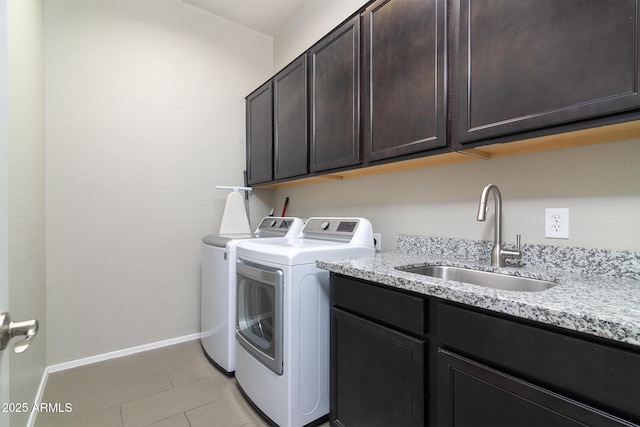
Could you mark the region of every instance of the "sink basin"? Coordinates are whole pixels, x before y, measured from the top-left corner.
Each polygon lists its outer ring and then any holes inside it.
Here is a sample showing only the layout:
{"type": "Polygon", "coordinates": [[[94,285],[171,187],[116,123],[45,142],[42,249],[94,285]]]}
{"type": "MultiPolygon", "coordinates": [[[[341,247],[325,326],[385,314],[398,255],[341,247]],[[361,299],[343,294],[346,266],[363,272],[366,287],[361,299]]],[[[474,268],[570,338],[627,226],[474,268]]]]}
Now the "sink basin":
{"type": "Polygon", "coordinates": [[[474,270],[458,267],[448,266],[432,265],[430,266],[414,267],[408,268],[398,267],[397,269],[402,271],[444,279],[498,289],[513,291],[530,292],[544,291],[556,285],[554,282],[517,276],[474,270]]]}

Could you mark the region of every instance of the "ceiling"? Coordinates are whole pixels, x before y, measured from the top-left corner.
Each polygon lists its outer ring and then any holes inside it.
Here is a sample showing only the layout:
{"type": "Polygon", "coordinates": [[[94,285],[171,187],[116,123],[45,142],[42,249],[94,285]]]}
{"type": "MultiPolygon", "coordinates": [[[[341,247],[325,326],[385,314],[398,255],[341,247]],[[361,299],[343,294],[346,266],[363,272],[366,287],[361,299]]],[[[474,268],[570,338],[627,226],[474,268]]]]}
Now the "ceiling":
{"type": "Polygon", "coordinates": [[[273,36],[282,25],[298,11],[307,0],[181,0],[183,1],[235,22],[253,29],[265,34],[273,36]]]}

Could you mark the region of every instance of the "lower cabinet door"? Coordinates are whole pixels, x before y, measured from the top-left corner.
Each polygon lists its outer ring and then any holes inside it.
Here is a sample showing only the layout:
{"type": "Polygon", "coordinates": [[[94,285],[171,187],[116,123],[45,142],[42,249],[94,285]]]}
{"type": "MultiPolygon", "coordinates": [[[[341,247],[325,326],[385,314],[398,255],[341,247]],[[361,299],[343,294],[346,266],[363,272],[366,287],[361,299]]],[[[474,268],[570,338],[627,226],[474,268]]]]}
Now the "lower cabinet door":
{"type": "Polygon", "coordinates": [[[422,426],[425,418],[424,409],[424,341],[412,337],[337,309],[331,308],[331,372],[330,415],[332,424],[343,426],[422,426]]]}
{"type": "Polygon", "coordinates": [[[494,427],[503,426],[507,427],[530,426],[630,426],[635,425],[588,406],[485,366],[442,349],[438,353],[438,426],[481,426],[494,427]]]}

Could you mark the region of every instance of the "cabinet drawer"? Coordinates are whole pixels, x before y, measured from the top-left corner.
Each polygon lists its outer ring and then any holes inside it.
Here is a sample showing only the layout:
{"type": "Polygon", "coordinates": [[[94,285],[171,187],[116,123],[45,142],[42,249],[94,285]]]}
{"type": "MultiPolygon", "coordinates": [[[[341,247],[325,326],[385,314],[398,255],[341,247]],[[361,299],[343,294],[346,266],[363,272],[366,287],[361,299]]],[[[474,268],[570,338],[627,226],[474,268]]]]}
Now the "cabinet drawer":
{"type": "Polygon", "coordinates": [[[426,311],[424,299],[422,298],[387,289],[371,284],[335,275],[331,275],[331,299],[332,305],[341,307],[345,309],[376,321],[422,337],[427,331],[425,311],[426,311]]]}
{"type": "Polygon", "coordinates": [[[453,349],[483,363],[500,369],[569,396],[638,422],[640,421],[640,353],[633,352],[575,337],[474,311],[442,304],[438,307],[438,335],[442,347],[453,349]]]}

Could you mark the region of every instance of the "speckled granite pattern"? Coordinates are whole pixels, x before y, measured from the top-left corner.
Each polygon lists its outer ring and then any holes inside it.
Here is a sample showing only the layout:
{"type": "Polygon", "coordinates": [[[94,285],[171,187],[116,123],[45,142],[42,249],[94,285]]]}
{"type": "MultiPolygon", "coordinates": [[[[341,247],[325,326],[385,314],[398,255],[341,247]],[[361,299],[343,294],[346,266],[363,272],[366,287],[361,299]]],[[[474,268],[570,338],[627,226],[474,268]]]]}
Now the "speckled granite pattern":
{"type": "MultiPolygon", "coordinates": [[[[629,278],[640,280],[640,252],[569,247],[562,247],[543,245],[536,245],[523,243],[521,250],[523,255],[521,260],[506,260],[508,265],[535,269],[568,271],[586,275],[592,275],[622,278],[629,278]]],[[[399,235],[398,240],[398,252],[428,256],[470,260],[481,264],[490,263],[490,253],[494,242],[488,241],[454,239],[407,235],[399,235]]],[[[507,244],[506,249],[516,249],[515,244],[507,244]]]]}
{"type": "Polygon", "coordinates": [[[359,258],[319,261],[316,266],[333,272],[386,285],[392,287],[516,316],[633,345],[640,346],[640,282],[635,279],[580,274],[569,272],[542,270],[538,268],[523,267],[519,268],[507,267],[499,269],[491,267],[488,262],[479,262],[474,250],[458,251],[456,242],[451,242],[447,249],[442,249],[441,256],[412,253],[385,253],[359,258]],[[539,292],[518,292],[495,289],[425,276],[397,270],[398,266],[420,266],[424,265],[450,265],[554,281],[558,284],[550,289],[539,292]]]}

